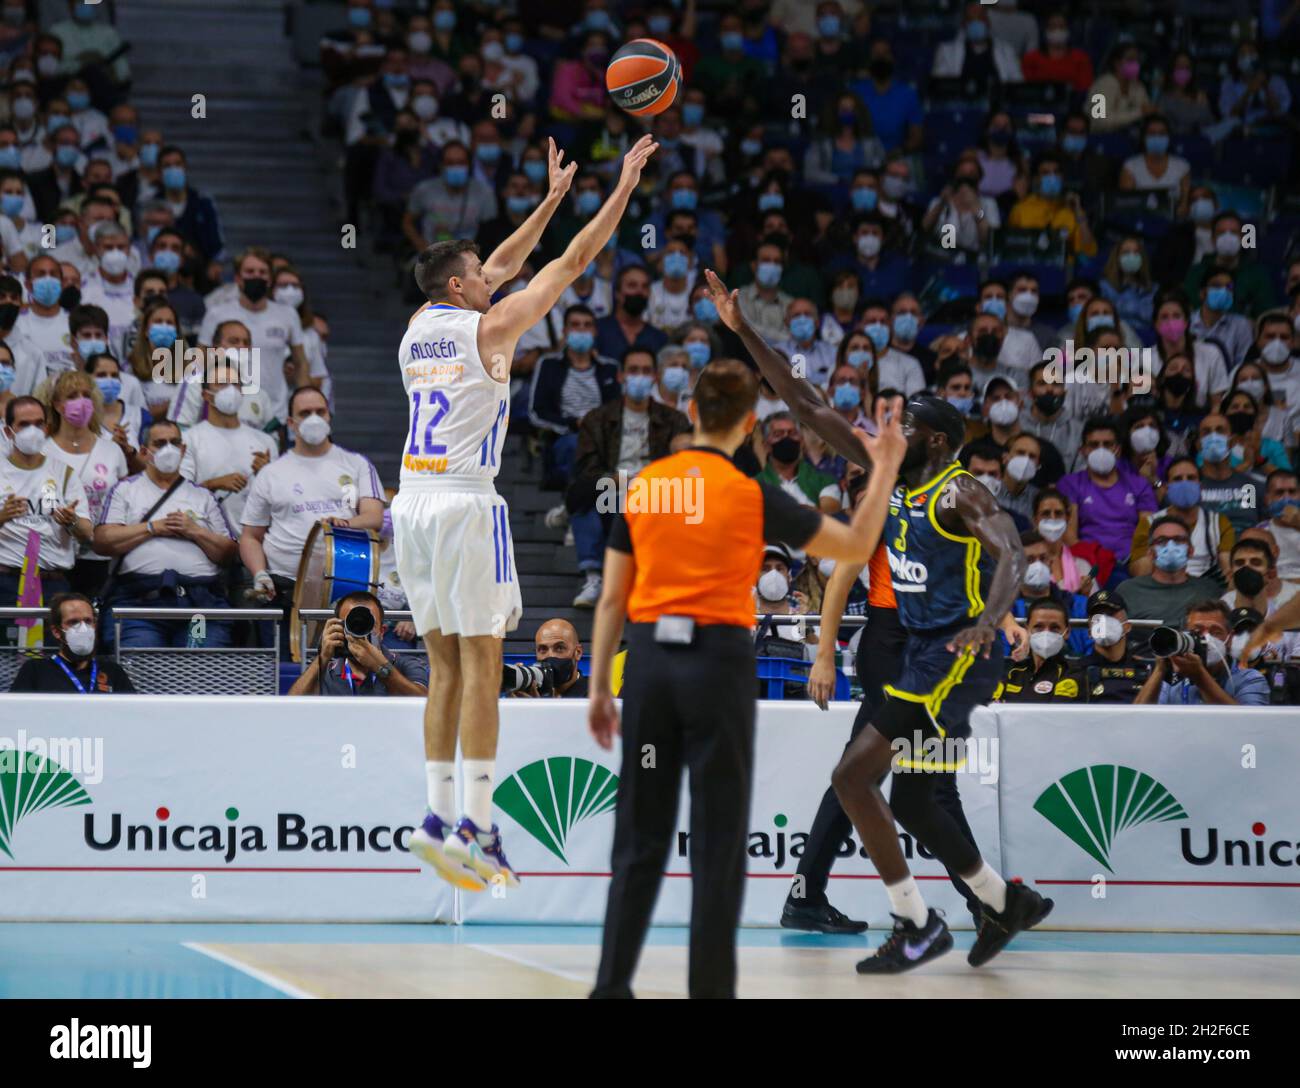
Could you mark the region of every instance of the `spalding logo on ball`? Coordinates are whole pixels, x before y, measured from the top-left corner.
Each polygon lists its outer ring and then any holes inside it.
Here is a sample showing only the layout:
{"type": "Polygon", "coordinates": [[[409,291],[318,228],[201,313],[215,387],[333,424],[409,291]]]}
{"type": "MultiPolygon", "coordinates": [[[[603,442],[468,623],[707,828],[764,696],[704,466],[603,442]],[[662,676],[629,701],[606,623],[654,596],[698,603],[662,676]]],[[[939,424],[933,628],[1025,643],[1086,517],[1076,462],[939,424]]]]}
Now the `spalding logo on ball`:
{"type": "Polygon", "coordinates": [[[643,38],[630,41],[615,53],[606,71],[607,88],[615,105],[634,115],[655,115],[667,109],[676,99],[681,83],[680,64],[674,52],[660,41],[643,38]]]}

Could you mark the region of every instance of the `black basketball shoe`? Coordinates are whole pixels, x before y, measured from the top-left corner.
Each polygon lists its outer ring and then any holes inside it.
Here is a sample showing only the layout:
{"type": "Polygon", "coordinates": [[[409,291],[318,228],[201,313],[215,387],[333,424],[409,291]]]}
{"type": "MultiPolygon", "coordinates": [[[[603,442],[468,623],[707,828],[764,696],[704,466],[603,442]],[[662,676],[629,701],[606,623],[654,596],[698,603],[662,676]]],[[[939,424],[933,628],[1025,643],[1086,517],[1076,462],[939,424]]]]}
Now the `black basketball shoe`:
{"type": "Polygon", "coordinates": [[[831,934],[859,934],[868,929],[868,922],[851,919],[825,901],[819,904],[803,903],[787,899],[779,922],[783,928],[831,934]]]}
{"type": "Polygon", "coordinates": [[[912,969],[949,951],[953,946],[953,938],[941,914],[931,907],[925,927],[919,927],[904,918],[894,915],[895,925],[892,933],[873,955],[859,962],[855,970],[862,974],[894,974],[912,969]]]}
{"type": "Polygon", "coordinates": [[[984,965],[1002,950],[1015,935],[1040,923],[1052,910],[1054,902],[1021,883],[1008,883],[1005,910],[999,914],[985,903],[976,939],[968,955],[968,964],[976,967],[984,965]]]}

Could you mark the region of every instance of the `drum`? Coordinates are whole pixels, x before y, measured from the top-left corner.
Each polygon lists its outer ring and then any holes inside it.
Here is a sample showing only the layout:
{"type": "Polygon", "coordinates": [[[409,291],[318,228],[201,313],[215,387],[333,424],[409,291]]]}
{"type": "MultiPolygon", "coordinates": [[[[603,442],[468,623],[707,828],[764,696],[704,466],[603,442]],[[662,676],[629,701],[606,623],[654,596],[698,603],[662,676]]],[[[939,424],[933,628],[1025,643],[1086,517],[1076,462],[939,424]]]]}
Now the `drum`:
{"type": "Polygon", "coordinates": [[[290,627],[290,643],[293,662],[304,662],[306,649],[319,643],[321,621],[307,622],[306,646],[302,645],[302,622],[298,610],[329,608],[342,597],[354,591],[376,592],[379,581],[380,538],[374,531],[350,529],[321,522],[314,526],[309,534],[300,560],[295,587],[290,627]]]}

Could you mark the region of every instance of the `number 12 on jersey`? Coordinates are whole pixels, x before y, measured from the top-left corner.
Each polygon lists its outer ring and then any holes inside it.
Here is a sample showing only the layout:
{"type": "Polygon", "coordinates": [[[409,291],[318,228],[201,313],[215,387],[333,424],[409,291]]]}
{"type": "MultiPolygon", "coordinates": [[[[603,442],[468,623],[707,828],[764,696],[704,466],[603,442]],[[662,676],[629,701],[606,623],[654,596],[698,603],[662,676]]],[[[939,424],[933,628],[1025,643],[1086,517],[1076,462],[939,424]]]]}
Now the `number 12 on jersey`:
{"type": "Polygon", "coordinates": [[[422,442],[418,439],[422,404],[422,395],[420,391],[411,393],[412,401],[410,441],[407,453],[411,456],[446,457],[446,445],[433,443],[433,431],[446,417],[451,407],[445,393],[436,390],[429,393],[426,407],[433,410],[423,431],[422,442]]]}

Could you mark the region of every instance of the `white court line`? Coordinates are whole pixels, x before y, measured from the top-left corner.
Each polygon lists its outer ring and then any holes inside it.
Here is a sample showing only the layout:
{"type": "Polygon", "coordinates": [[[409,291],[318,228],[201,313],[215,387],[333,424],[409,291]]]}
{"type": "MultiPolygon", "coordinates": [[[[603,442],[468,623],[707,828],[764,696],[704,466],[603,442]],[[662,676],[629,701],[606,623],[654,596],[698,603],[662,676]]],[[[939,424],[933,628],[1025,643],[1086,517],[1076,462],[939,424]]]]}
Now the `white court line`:
{"type": "Polygon", "coordinates": [[[515,953],[505,951],[499,947],[477,944],[469,944],[465,947],[526,967],[544,972],[559,978],[578,984],[589,986],[594,986],[594,979],[587,976],[582,976],[541,963],[515,953]]]}
{"type": "Polygon", "coordinates": [[[182,942],[182,947],[206,956],[242,973],[271,988],[297,999],[316,999],[317,995],[307,992],[277,978],[269,973],[241,962],[226,954],[193,942],[182,942]]]}

